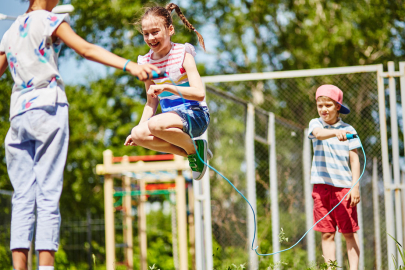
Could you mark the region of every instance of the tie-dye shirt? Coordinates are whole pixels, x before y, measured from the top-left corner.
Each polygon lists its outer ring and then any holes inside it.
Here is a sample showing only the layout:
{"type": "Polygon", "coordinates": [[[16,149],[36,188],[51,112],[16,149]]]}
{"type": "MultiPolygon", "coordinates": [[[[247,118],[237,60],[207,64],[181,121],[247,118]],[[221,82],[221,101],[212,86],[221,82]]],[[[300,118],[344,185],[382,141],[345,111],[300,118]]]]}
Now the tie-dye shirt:
{"type": "MultiPolygon", "coordinates": [[[[145,56],[138,56],[138,64],[144,64],[149,63],[154,65],[159,68],[160,72],[162,73],[166,72],[175,83],[179,86],[188,87],[190,86],[186,70],[183,68],[183,64],[185,56],[185,53],[190,53],[194,58],[196,54],[194,47],[188,43],[183,44],[171,43],[172,47],[168,54],[161,59],[153,60],[152,57],[153,52],[151,49],[145,56]]],[[[166,91],[165,91],[158,95],[160,102],[162,112],[167,112],[175,110],[184,110],[189,108],[192,106],[197,106],[206,107],[207,105],[205,101],[200,102],[198,101],[185,99],[185,103],[180,96],[166,91]]],[[[167,76],[162,78],[155,79],[151,80],[156,84],[173,84],[167,76]]]]}
{"type": "Polygon", "coordinates": [[[23,15],[19,16],[2,38],[0,45],[0,51],[6,54],[10,70],[14,80],[14,84],[11,96],[10,113],[10,120],[14,117],[31,109],[51,106],[55,106],[58,103],[67,104],[67,99],[64,89],[64,85],[58,70],[58,56],[63,42],[58,38],[53,43],[52,34],[63,21],[69,22],[69,16],[66,14],[56,14],[43,10],[37,10],[23,15]]]}

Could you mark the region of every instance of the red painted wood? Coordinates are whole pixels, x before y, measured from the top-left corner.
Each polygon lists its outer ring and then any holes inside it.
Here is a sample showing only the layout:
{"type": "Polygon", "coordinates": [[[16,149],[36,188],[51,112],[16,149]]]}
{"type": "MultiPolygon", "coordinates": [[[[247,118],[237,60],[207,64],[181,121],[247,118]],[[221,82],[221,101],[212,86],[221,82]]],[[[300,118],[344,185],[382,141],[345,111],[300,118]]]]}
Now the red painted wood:
{"type": "Polygon", "coordinates": [[[163,190],[172,189],[176,187],[175,183],[161,183],[157,184],[147,184],[145,189],[148,190],[163,190]]]}

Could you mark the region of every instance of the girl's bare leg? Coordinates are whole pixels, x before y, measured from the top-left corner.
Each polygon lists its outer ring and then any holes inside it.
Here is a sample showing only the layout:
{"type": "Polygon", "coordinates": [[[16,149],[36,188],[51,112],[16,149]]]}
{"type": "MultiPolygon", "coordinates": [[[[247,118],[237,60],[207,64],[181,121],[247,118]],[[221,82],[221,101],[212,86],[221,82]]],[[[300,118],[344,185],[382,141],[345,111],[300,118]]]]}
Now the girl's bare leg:
{"type": "Polygon", "coordinates": [[[135,144],[143,147],[149,149],[162,152],[170,153],[186,157],[187,155],[184,149],[181,148],[161,139],[156,137],[152,135],[148,127],[148,123],[144,122],[133,128],[131,134],[132,140],[135,144]]]}
{"type": "Polygon", "coordinates": [[[187,154],[192,154],[196,153],[193,142],[190,136],[183,132],[183,124],[182,120],[178,114],[174,112],[166,112],[158,115],[152,118],[148,122],[148,126],[150,131],[152,135],[172,144],[177,146],[185,150],[187,154]]]}

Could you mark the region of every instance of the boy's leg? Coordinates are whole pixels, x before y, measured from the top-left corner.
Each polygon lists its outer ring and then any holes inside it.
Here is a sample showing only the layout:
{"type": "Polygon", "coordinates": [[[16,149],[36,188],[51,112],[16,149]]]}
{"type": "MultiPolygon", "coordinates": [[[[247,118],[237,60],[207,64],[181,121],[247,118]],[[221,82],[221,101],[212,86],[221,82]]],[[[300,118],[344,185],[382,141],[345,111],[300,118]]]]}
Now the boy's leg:
{"type": "Polygon", "coordinates": [[[334,261],[336,260],[336,258],[335,251],[336,253],[335,246],[335,242],[334,240],[335,236],[335,232],[322,232],[322,246],[323,256],[325,260],[325,262],[334,261]]]}
{"type": "MultiPolygon", "coordinates": [[[[359,242],[358,237],[356,231],[359,230],[357,214],[357,207],[350,207],[350,201],[344,200],[334,211],[337,218],[337,223],[339,228],[339,232],[341,232],[345,238],[348,253],[348,257],[350,266],[350,270],[358,269],[359,259],[359,242]]],[[[348,188],[339,188],[335,187],[334,191],[333,204],[337,204],[350,189],[348,188]]]]}
{"type": "Polygon", "coordinates": [[[343,233],[344,238],[345,237],[348,255],[350,270],[358,270],[360,252],[359,247],[359,241],[357,233],[343,233]]]}
{"type": "Polygon", "coordinates": [[[33,126],[33,133],[36,132],[36,151],[34,160],[35,162],[34,170],[37,181],[36,195],[37,209],[37,224],[35,249],[40,251],[39,266],[52,266],[54,259],[54,251],[57,251],[59,244],[59,234],[61,218],[59,208],[59,201],[62,190],[63,182],[63,174],[66,161],[68,146],[69,135],[68,118],[68,107],[66,106],[57,106],[54,112],[39,111],[38,114],[32,116],[31,122],[33,126]],[[38,123],[37,127],[34,123],[38,123]]]}

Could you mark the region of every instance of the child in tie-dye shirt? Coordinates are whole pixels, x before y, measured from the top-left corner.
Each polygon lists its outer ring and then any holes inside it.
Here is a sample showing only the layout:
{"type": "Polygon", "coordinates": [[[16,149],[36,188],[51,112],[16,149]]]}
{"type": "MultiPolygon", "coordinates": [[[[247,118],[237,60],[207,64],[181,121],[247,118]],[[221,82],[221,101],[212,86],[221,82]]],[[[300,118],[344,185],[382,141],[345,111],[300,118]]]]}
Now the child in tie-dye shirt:
{"type": "Polygon", "coordinates": [[[37,206],[37,223],[35,248],[39,251],[39,270],[53,269],[54,259],[54,252],[58,249],[60,220],[59,203],[63,180],[63,172],[66,160],[69,136],[68,123],[68,104],[63,81],[58,70],[58,55],[63,42],[85,58],[113,67],[125,70],[145,81],[151,74],[152,70],[160,71],[150,64],[140,66],[135,63],[115,55],[80,38],[69,26],[69,16],[54,14],[50,12],[57,4],[58,0],[31,0],[26,14],[19,16],[2,38],[0,45],[0,78],[8,65],[15,83],[12,91],[10,109],[10,128],[5,140],[7,168],[14,191],[12,204],[11,239],[10,246],[13,256],[14,270],[27,269],[27,257],[33,235],[34,221],[34,207],[37,206]]]}

